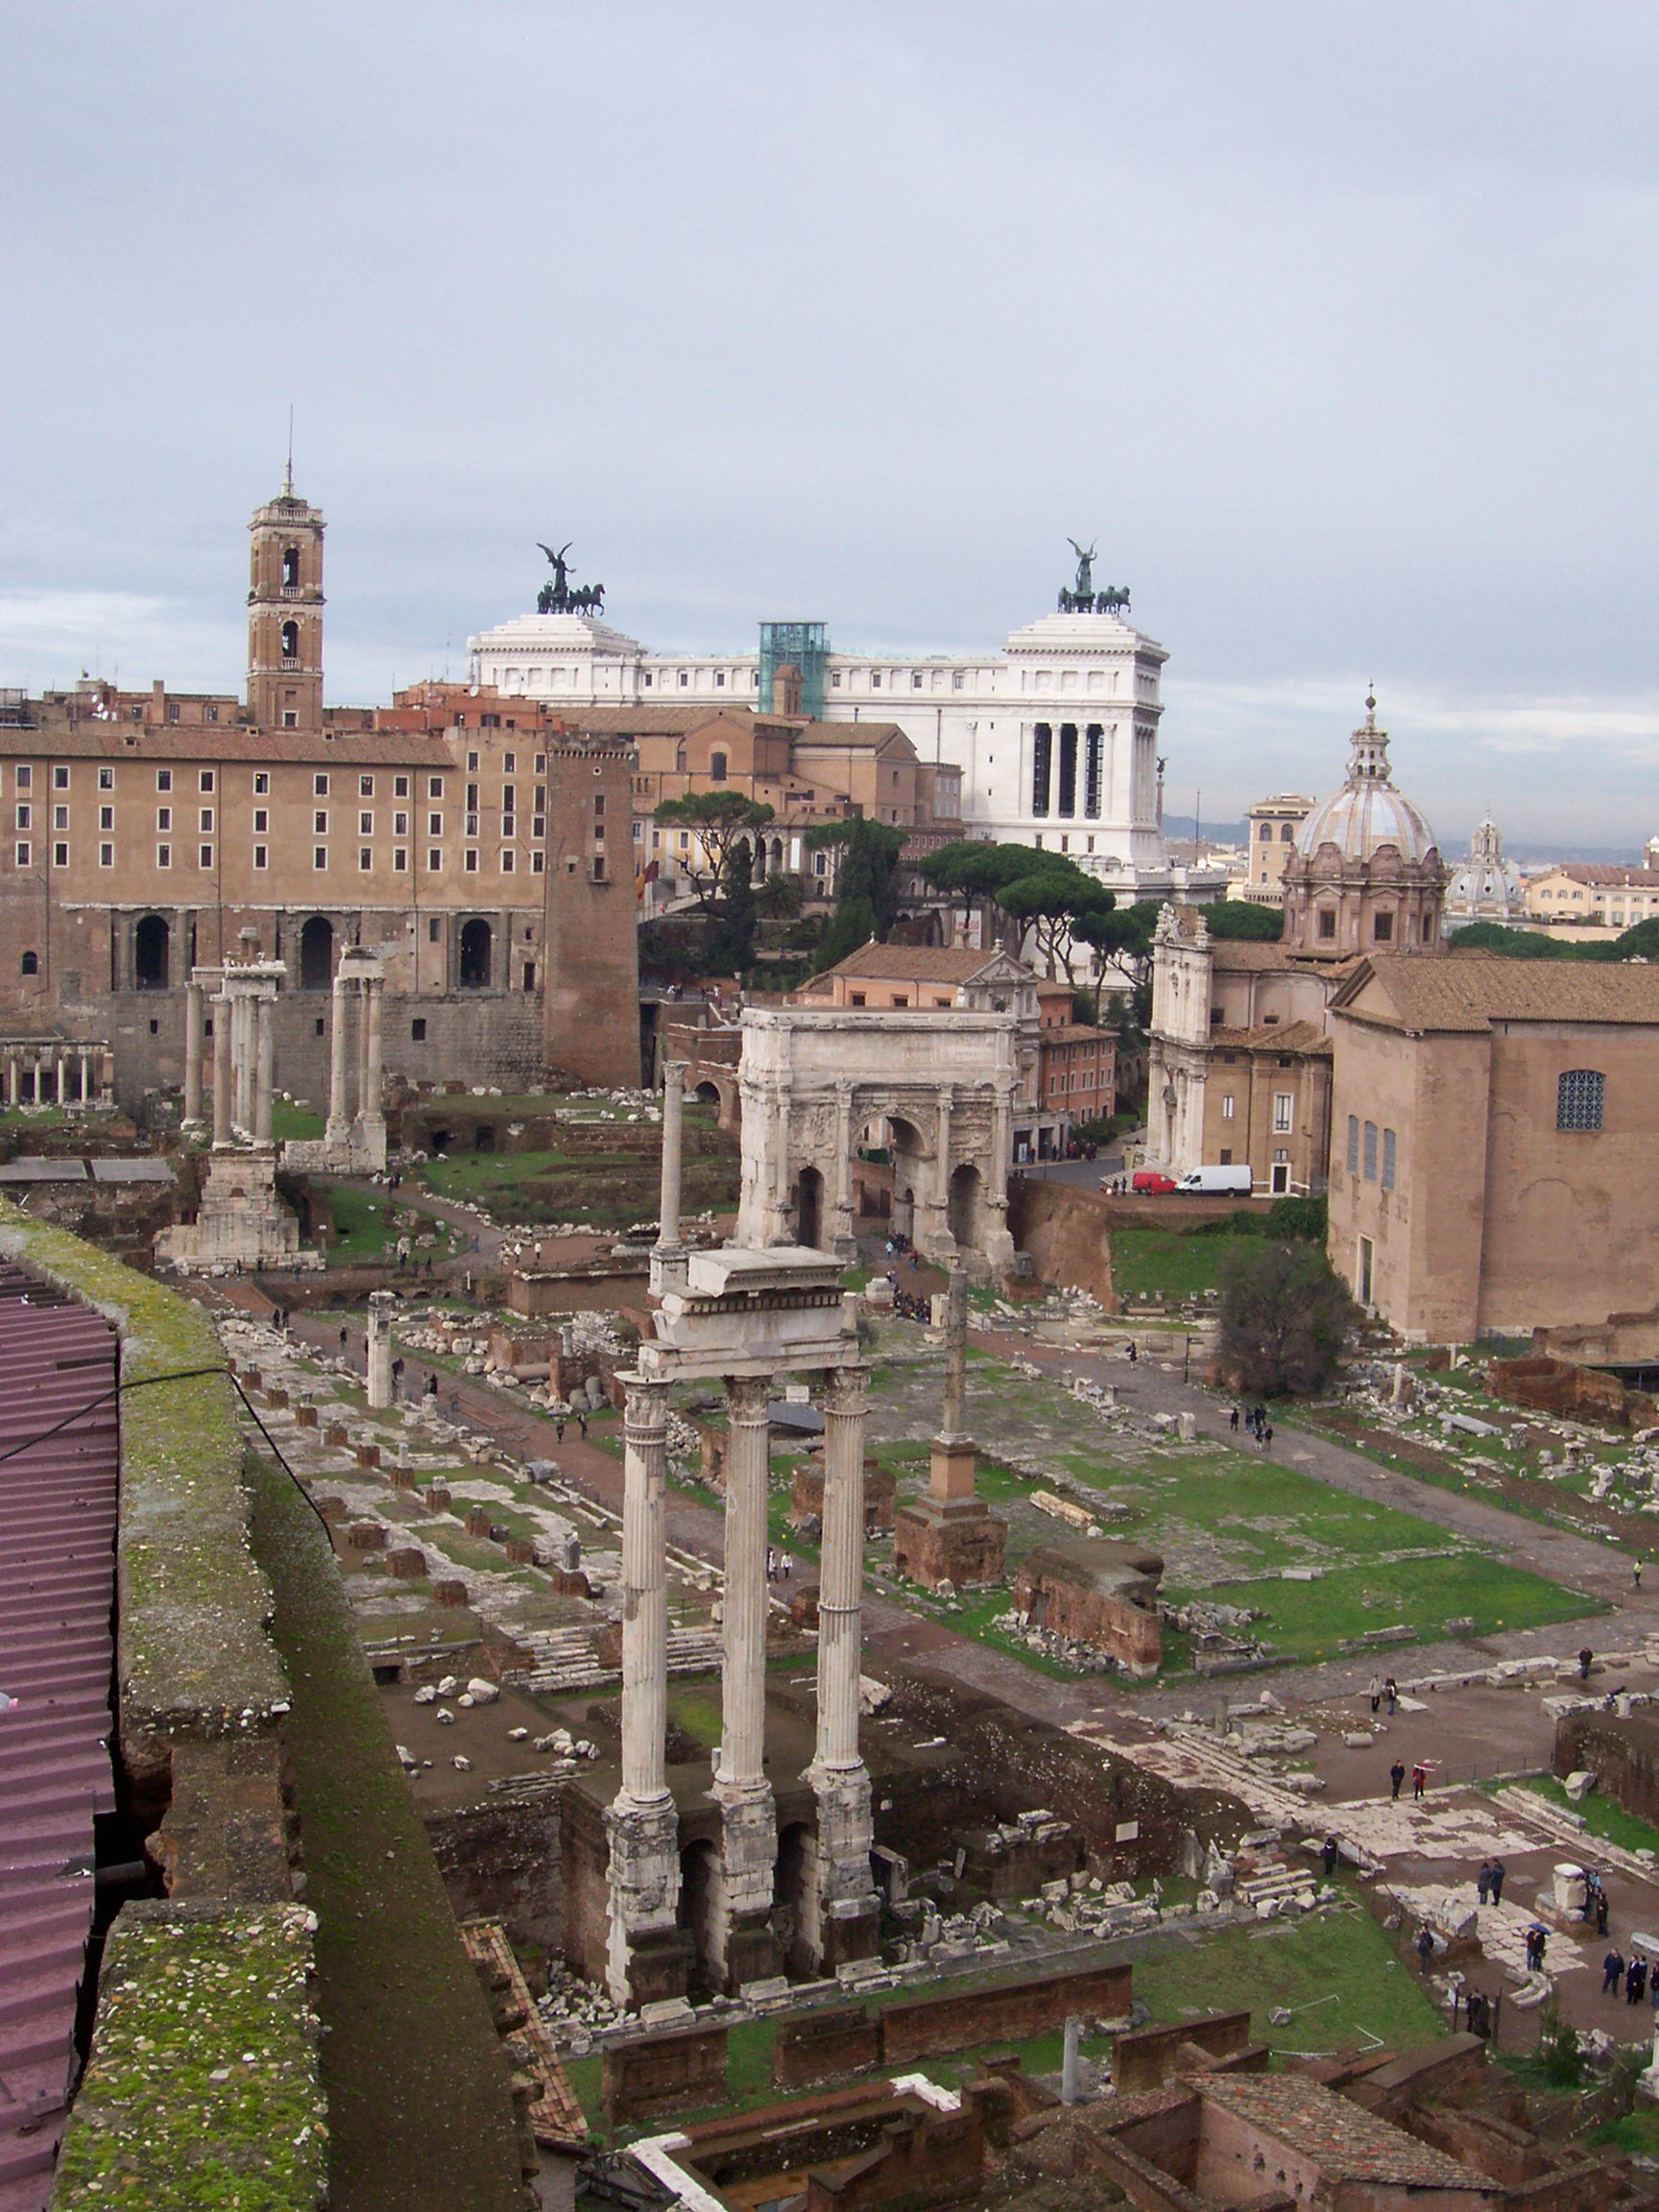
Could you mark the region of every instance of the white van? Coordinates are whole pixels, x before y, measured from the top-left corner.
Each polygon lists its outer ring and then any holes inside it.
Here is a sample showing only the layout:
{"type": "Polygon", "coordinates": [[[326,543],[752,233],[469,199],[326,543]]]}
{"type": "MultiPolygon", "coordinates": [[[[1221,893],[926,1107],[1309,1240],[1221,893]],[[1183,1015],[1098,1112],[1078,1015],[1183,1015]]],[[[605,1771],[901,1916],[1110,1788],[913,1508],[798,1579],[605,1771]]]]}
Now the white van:
{"type": "Polygon", "coordinates": [[[1252,1189],[1251,1167],[1246,1164],[1235,1166],[1203,1166],[1192,1170],[1178,1180],[1177,1190],[1186,1193],[1214,1195],[1250,1196],[1252,1189]]]}

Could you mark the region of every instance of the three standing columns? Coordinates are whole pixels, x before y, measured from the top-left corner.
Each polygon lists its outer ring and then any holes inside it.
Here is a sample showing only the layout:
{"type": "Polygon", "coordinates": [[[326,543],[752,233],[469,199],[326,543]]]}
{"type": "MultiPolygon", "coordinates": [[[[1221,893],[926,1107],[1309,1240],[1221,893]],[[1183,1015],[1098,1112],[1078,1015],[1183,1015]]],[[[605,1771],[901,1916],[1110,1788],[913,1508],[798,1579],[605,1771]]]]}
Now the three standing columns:
{"type": "Polygon", "coordinates": [[[606,1985],[619,2005],[637,2006],[685,1995],[687,1945],[678,1927],[680,1870],[676,1813],[665,1776],[667,1643],[665,1531],[666,1414],[667,1384],[632,1372],[624,1375],[625,1487],[622,1548],[622,1770],[620,1790],[605,1815],[609,1844],[609,1931],[606,1985]]]}
{"type": "Polygon", "coordinates": [[[820,1578],[816,1746],[807,1775],[817,1802],[818,1821],[815,1898],[805,1900],[808,1917],[815,1903],[818,1926],[805,1931],[825,1970],[875,1953],[878,1930],[878,1904],[869,1862],[874,1841],[870,1779],[859,1751],[862,1570],[865,1512],[863,1468],[868,1369],[850,1365],[831,1373],[823,1402],[825,1421],[823,1530],[820,1578]]]}

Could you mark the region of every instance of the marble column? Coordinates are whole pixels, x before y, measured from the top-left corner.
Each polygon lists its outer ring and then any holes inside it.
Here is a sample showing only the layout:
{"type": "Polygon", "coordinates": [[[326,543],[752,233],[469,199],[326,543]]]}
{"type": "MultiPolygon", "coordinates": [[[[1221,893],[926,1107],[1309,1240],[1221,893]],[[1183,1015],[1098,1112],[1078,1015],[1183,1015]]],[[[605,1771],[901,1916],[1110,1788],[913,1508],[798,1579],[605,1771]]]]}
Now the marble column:
{"type": "Polygon", "coordinates": [[[5,1058],[5,1101],[10,1108],[17,1105],[19,1096],[19,1066],[18,1055],[13,1051],[8,1051],[5,1058]]]}
{"type": "Polygon", "coordinates": [[[729,1378],[724,1553],[722,1740],[712,1793],[722,1809],[720,1909],[710,1935],[710,1968],[722,1976],[727,1992],[734,1995],[744,1984],[775,1976],[781,1964],[770,1923],[775,1885],[777,1827],[773,1793],[765,1773],[765,1645],[768,1600],[766,1571],[769,1457],[768,1378],[729,1378]]]}
{"type": "Polygon", "coordinates": [[[349,987],[343,977],[337,974],[332,988],[330,1052],[330,1085],[328,1113],[325,1127],[325,1142],[332,1147],[343,1147],[348,1143],[349,1132],[348,1030],[349,987]]]}
{"type": "Polygon", "coordinates": [[[665,1775],[667,1634],[664,1490],[666,1463],[666,1384],[637,1372],[624,1374],[625,1482],[622,1543],[622,1783],[605,1816],[610,1845],[607,1984],[614,2002],[632,2006],[684,1995],[686,1977],[685,1946],[677,1928],[680,1881],[677,1817],[665,1775]]]}
{"type": "Polygon", "coordinates": [[[854,1148],[853,1087],[849,1081],[837,1082],[835,1099],[835,1174],[833,1191],[834,1228],[825,1246],[839,1258],[849,1261],[856,1256],[854,1194],[853,1152],[854,1148]]]}
{"type": "Polygon", "coordinates": [[[664,1066],[659,1231],[651,1259],[651,1289],[658,1294],[684,1286],[685,1279],[685,1254],[681,1238],[680,1219],[682,1193],[684,1064],[669,1062],[664,1066]]]}
{"type": "Polygon", "coordinates": [[[392,1374],[392,1320],[397,1302],[393,1293],[377,1290],[370,1297],[366,1350],[366,1395],[369,1408],[379,1409],[390,1407],[393,1402],[392,1374]]]}
{"type": "Polygon", "coordinates": [[[231,1142],[231,1033],[230,999],[222,992],[213,997],[211,1002],[214,1008],[213,1099],[213,1145],[219,1147],[231,1142]]]}
{"type": "Polygon", "coordinates": [[[276,1001],[274,996],[263,996],[255,1002],[253,1013],[255,1027],[255,1067],[253,1118],[253,1135],[256,1142],[265,1146],[273,1142],[273,1122],[276,1001]]]}
{"type": "Polygon", "coordinates": [[[254,1057],[253,1043],[253,1000],[245,991],[237,991],[232,1001],[233,1021],[232,1086],[233,1090],[232,1121],[237,1132],[251,1136],[252,1131],[254,1057]]]}
{"type": "Polygon", "coordinates": [[[60,1108],[65,1104],[65,1087],[66,1056],[60,1049],[55,1056],[54,1075],[55,1085],[55,1105],[60,1108]]]}
{"type": "Polygon", "coordinates": [[[365,1031],[363,1092],[360,1108],[365,1132],[371,1150],[384,1150],[384,1120],[382,1103],[382,1039],[383,985],[379,977],[371,977],[362,985],[362,1010],[365,1031]]]}
{"type": "Polygon", "coordinates": [[[202,984],[192,981],[186,986],[184,1102],[183,1117],[186,1124],[199,1122],[202,1117],[203,1093],[204,993],[202,984]]]}
{"type": "Polygon", "coordinates": [[[870,1779],[859,1753],[862,1565],[864,1539],[863,1454],[869,1371],[859,1364],[834,1370],[824,1394],[824,1507],[820,1580],[816,1751],[807,1774],[818,1807],[816,1950],[825,1970],[875,1953],[878,1939],[878,1905],[870,1871],[873,1827],[870,1779]]]}

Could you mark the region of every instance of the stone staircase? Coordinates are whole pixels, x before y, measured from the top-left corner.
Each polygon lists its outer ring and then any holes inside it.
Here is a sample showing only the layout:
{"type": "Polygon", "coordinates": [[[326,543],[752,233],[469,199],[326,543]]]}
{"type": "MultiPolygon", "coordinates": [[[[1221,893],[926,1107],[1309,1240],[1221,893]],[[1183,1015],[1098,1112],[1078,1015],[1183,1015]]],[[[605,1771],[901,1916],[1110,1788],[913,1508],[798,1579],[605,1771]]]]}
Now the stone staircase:
{"type": "MultiPolygon", "coordinates": [[[[537,1695],[561,1695],[609,1687],[619,1681],[619,1671],[599,1659],[591,1626],[577,1624],[552,1630],[532,1632],[521,1639],[531,1653],[533,1665],[510,1677],[516,1686],[537,1695]]],[[[668,1629],[667,1667],[669,1676],[706,1671],[719,1667],[722,1647],[719,1630],[708,1625],[668,1629]]]]}

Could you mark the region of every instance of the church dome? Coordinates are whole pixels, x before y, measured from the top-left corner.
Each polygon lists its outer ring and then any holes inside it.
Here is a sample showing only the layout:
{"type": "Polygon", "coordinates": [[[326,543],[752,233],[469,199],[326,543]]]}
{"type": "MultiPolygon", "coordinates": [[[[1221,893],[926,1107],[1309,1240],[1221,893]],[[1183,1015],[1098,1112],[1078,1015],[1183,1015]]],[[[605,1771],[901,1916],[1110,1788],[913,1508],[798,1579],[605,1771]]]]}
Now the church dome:
{"type": "Polygon", "coordinates": [[[1387,733],[1375,725],[1375,698],[1368,696],[1366,722],[1355,731],[1348,774],[1342,788],[1312,809],[1297,832],[1296,851],[1310,860],[1326,845],[1334,846],[1345,863],[1366,862],[1383,847],[1392,847],[1406,865],[1421,864],[1436,850],[1435,836],[1425,816],[1391,781],[1387,754],[1387,733]]]}
{"type": "Polygon", "coordinates": [[[1472,837],[1470,854],[1461,859],[1451,878],[1446,896],[1445,910],[1448,923],[1483,920],[1504,923],[1527,918],[1526,886],[1516,866],[1504,857],[1501,831],[1488,817],[1478,826],[1472,837]]]}

